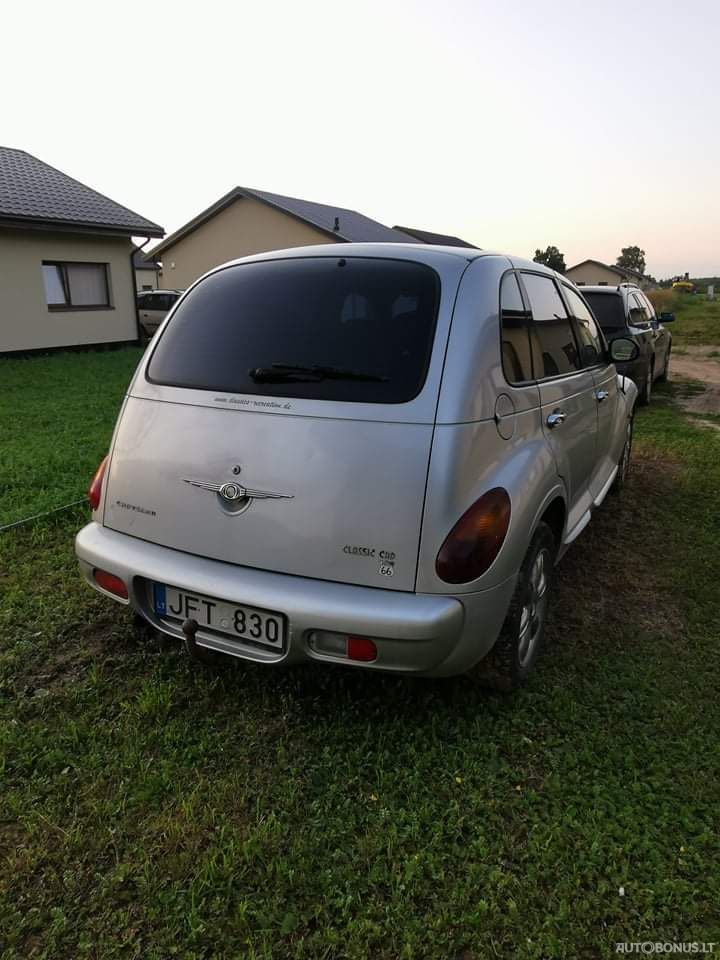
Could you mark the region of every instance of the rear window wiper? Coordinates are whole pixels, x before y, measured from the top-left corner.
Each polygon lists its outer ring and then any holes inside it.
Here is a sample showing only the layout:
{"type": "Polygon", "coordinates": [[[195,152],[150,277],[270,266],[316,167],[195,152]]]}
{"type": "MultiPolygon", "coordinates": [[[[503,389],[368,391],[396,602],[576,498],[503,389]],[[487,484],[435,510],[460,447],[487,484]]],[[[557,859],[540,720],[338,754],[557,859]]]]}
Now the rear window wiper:
{"type": "Polygon", "coordinates": [[[268,367],[257,367],[250,370],[249,375],[254,382],[260,383],[287,382],[318,382],[325,379],[346,380],[369,382],[387,382],[388,378],[363,372],[332,366],[326,366],[317,364],[301,365],[274,362],[268,367]]]}

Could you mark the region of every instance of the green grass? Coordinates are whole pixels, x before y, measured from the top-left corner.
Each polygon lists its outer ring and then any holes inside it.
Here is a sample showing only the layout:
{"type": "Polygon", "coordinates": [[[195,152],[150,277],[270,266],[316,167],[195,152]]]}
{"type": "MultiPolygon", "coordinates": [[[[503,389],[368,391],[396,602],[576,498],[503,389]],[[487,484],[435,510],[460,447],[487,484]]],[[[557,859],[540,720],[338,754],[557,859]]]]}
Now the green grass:
{"type": "Polygon", "coordinates": [[[696,346],[720,346],[720,300],[708,301],[705,295],[677,295],[674,299],[674,305],[668,308],[675,311],[676,321],[669,327],[673,335],[673,347],[696,346]]]}
{"type": "MultiPolygon", "coordinates": [[[[281,672],[231,662],[217,670],[194,670],[177,648],[144,635],[121,608],[95,595],[78,578],[71,537],[87,516],[79,509],[0,534],[0,958],[278,958],[436,959],[614,957],[616,941],[720,940],[720,836],[716,823],[720,789],[720,712],[717,708],[718,623],[720,619],[720,432],[691,425],[673,404],[666,385],[637,419],[637,458],[624,496],[601,509],[560,566],[546,653],[528,687],[508,698],[484,693],[465,680],[411,682],[349,670],[304,668],[281,672]]],[[[116,405],[123,388],[118,368],[105,378],[106,406],[116,405]]],[[[100,453],[107,444],[111,417],[93,440],[100,453]]],[[[76,460],[73,480],[83,489],[87,464],[76,460]]]]}
{"type": "Polygon", "coordinates": [[[141,355],[141,349],[132,347],[108,351],[58,354],[18,359],[0,359],[0,422],[3,426],[0,447],[0,526],[30,515],[55,508],[84,496],[91,477],[105,453],[124,392],[141,355]]]}

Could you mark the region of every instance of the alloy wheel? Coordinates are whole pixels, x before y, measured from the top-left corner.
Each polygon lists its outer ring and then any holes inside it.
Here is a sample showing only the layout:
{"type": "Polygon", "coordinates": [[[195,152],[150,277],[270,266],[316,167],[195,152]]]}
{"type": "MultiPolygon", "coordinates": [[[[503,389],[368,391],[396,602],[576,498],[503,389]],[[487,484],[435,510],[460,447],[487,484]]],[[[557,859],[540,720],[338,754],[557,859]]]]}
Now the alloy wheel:
{"type": "Polygon", "coordinates": [[[542,632],[546,614],[548,581],[552,562],[548,548],[543,548],[536,557],[530,572],[528,587],[528,595],[521,612],[518,643],[518,658],[521,667],[525,667],[531,660],[542,632]]]}

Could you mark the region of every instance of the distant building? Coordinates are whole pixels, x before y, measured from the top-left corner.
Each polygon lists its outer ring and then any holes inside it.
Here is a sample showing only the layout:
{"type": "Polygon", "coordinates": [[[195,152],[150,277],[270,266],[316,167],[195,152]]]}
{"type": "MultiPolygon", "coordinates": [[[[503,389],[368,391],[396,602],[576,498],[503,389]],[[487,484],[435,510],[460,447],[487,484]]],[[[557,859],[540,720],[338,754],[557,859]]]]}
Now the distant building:
{"type": "Polygon", "coordinates": [[[158,279],[161,268],[160,262],[154,258],[152,254],[146,255],[141,251],[136,251],[133,255],[133,264],[135,275],[135,284],[137,293],[158,289],[160,284],[158,279]]]}
{"type": "Polygon", "coordinates": [[[245,256],[272,250],[317,244],[357,242],[436,243],[457,246],[473,246],[456,237],[416,230],[387,226],[353,210],[243,187],[236,187],[169,236],[148,254],[163,264],[157,285],[164,288],[184,289],[205,272],[222,263],[245,256]]]}
{"type": "Polygon", "coordinates": [[[17,351],[134,340],[138,336],[131,237],[162,238],[164,229],[22,150],[0,147],[0,352],[17,351]]]}
{"type": "Polygon", "coordinates": [[[564,275],[574,283],[581,285],[601,285],[616,286],[621,283],[627,282],[636,283],[643,289],[649,285],[649,278],[636,271],[614,265],[608,265],[594,259],[587,259],[567,269],[564,275]]]}

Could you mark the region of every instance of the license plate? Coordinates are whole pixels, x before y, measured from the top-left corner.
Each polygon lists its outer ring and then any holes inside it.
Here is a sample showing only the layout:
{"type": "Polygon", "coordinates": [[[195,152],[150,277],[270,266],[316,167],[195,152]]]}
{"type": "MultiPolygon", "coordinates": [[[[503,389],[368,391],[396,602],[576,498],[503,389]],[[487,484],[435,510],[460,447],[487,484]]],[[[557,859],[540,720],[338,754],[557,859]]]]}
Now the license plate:
{"type": "Polygon", "coordinates": [[[276,648],[283,647],[285,636],[285,621],[282,615],[193,593],[170,586],[156,583],[153,587],[154,612],[162,619],[195,620],[200,628],[205,628],[240,639],[276,648]]]}

